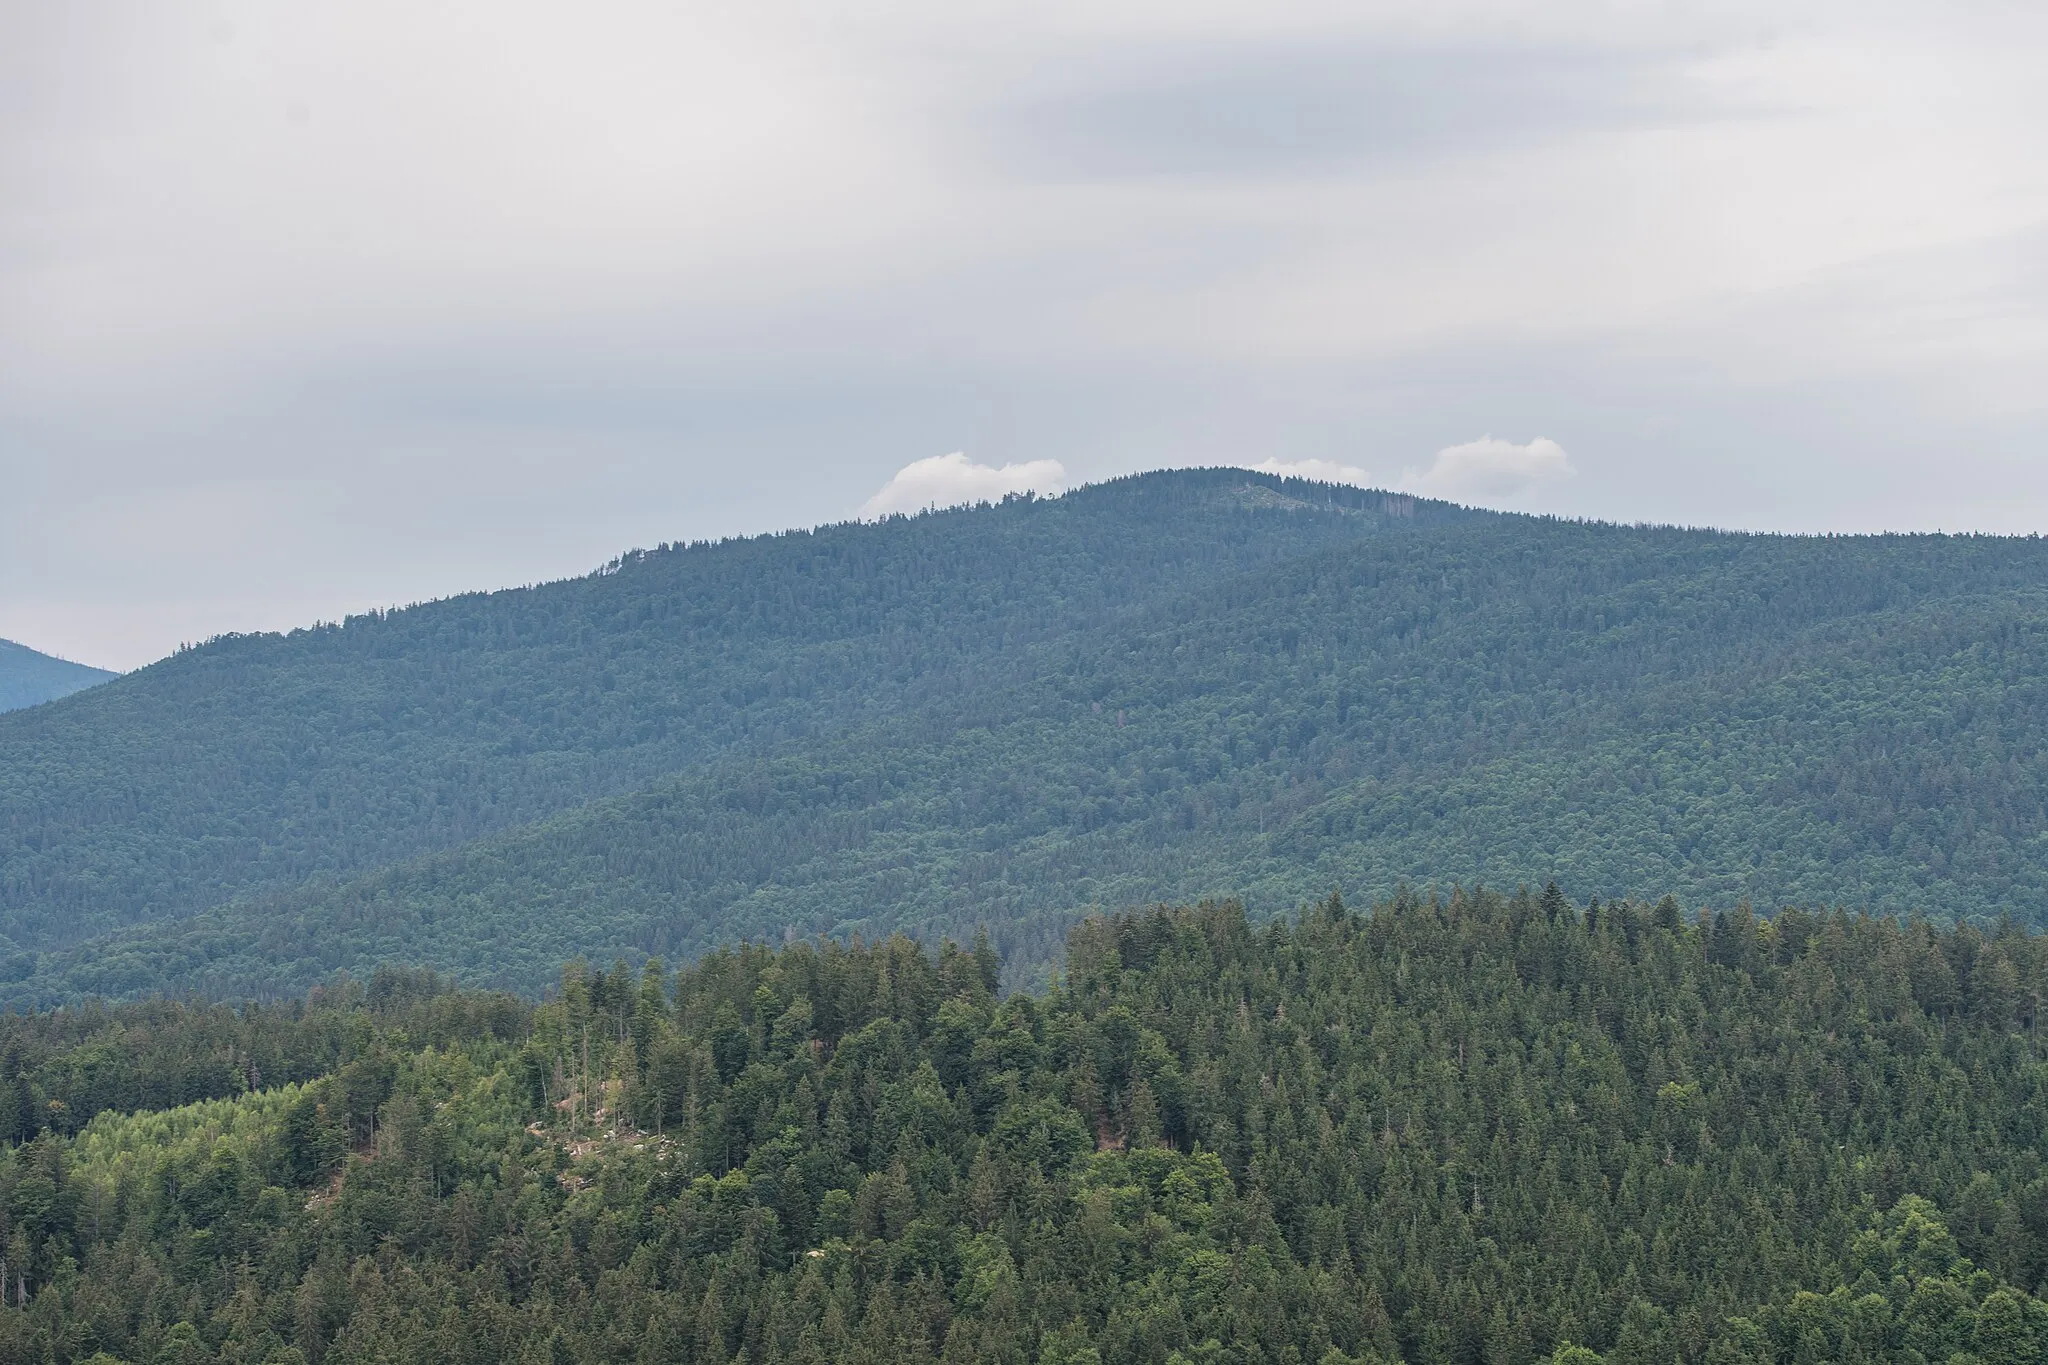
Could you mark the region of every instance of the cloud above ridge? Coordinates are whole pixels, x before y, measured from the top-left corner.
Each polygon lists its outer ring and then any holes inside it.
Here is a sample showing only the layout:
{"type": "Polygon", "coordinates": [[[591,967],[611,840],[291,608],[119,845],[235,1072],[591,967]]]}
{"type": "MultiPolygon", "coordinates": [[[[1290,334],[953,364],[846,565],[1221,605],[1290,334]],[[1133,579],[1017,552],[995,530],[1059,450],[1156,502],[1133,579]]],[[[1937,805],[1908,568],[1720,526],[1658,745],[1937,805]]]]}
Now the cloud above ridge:
{"type": "Polygon", "coordinates": [[[1011,494],[1028,492],[1053,497],[1064,490],[1068,476],[1060,461],[1047,459],[993,466],[974,463],[961,451],[911,462],[902,468],[860,508],[859,517],[868,519],[981,502],[993,502],[1011,494]]]}
{"type": "Polygon", "coordinates": [[[1374,483],[1371,474],[1361,467],[1332,460],[1311,458],[1294,461],[1283,461],[1269,457],[1248,467],[1257,472],[1318,482],[1369,487],[1374,483]]]}
{"type": "Polygon", "coordinates": [[[1425,469],[1404,471],[1403,490],[1451,500],[1490,500],[1515,498],[1537,487],[1573,477],[1576,473],[1564,448],[1552,439],[1537,437],[1522,445],[1490,436],[1442,448],[1425,469]]]}

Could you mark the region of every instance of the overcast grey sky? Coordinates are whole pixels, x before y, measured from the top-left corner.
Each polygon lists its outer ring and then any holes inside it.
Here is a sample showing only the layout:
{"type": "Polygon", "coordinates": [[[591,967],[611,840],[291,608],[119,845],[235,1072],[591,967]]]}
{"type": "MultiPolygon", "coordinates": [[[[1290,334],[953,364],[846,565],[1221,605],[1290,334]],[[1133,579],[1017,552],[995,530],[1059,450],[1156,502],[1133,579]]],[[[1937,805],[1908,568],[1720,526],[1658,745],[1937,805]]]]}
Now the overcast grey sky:
{"type": "Polygon", "coordinates": [[[631,545],[815,523],[956,494],[1055,486],[1165,465],[1230,463],[1305,470],[1540,511],[1777,529],[2048,528],[2048,6],[2031,4],[1119,3],[466,3],[0,0],[0,635],[105,666],[134,667],[187,640],[585,570],[631,545]]]}

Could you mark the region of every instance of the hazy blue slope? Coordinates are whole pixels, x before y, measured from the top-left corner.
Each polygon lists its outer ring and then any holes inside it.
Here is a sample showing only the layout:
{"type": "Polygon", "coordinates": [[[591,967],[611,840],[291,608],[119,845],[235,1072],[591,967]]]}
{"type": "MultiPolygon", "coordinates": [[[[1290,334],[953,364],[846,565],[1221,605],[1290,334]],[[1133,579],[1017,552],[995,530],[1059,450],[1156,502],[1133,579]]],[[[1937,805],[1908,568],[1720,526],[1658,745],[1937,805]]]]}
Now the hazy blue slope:
{"type": "Polygon", "coordinates": [[[1574,897],[1678,894],[1687,904],[1835,904],[1940,917],[2048,917],[2048,558],[2030,541],[1929,536],[1818,540],[1504,520],[1357,542],[1161,596],[1129,614],[1033,644],[965,706],[933,709],[707,762],[648,788],[356,877],[264,893],[184,923],[136,928],[14,966],[27,977],[0,997],[24,1004],[80,993],[130,994],[166,981],[230,993],[288,987],[386,959],[430,963],[472,980],[537,989],[569,954],[687,957],[737,935],[994,927],[1013,964],[1056,952],[1059,918],[1089,906],[1237,895],[1270,912],[1332,888],[1372,895],[1409,883],[1560,881],[1574,897]]]}
{"type": "Polygon", "coordinates": [[[53,657],[11,641],[0,640],[0,712],[17,710],[64,697],[116,677],[115,673],[53,657]]]}
{"type": "Polygon", "coordinates": [[[1160,597],[1352,540],[1489,517],[1438,503],[1220,470],[1144,475],[1078,491],[1066,497],[639,553],[582,579],[443,601],[293,634],[221,638],[64,703],[0,718],[0,935],[20,949],[53,947],[129,923],[179,918],[254,891],[349,875],[473,840],[730,755],[819,740],[892,717],[970,713],[1014,678],[1027,649],[1128,616],[1160,597]]]}

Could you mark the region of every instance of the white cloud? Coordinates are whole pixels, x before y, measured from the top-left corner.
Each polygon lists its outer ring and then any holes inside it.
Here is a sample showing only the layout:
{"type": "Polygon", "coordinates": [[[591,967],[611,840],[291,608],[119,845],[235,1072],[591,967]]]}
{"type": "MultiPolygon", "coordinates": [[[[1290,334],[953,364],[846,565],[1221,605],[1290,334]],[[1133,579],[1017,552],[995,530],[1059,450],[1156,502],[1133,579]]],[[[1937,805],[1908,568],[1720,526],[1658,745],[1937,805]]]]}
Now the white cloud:
{"type": "Polygon", "coordinates": [[[2048,527],[2048,272],[2047,5],[1617,5],[1611,0],[1276,0],[1048,0],[858,6],[828,25],[807,5],[655,1],[163,5],[146,0],[0,4],[0,624],[0,636],[129,667],[188,639],[336,616],[364,605],[575,572],[632,545],[766,530],[847,515],[914,451],[966,446],[993,464],[1058,449],[1072,484],[1159,465],[1374,458],[1382,484],[1413,462],[1425,487],[1477,499],[1458,460],[1430,469],[1436,439],[1490,425],[1571,433],[1584,474],[1514,495],[1582,515],[1773,528],[2048,527]],[[115,527],[182,528],[194,504],[218,519],[172,546],[115,527]]]}
{"type": "Polygon", "coordinates": [[[1364,487],[1371,486],[1371,475],[1362,468],[1329,460],[1313,458],[1296,461],[1282,461],[1269,457],[1249,467],[1255,471],[1286,477],[1335,484],[1346,484],[1364,487]]]}
{"type": "Polygon", "coordinates": [[[1028,492],[1055,496],[1064,489],[1068,475],[1060,461],[1050,459],[991,466],[974,463],[962,452],[916,460],[900,469],[889,482],[865,503],[858,514],[864,519],[972,503],[996,501],[1009,494],[1028,492]]]}
{"type": "Polygon", "coordinates": [[[1522,445],[1485,435],[1480,439],[1439,449],[1427,469],[1405,471],[1403,486],[1406,491],[1456,500],[1512,498],[1539,486],[1575,475],[1566,451],[1555,441],[1540,436],[1522,445]]]}

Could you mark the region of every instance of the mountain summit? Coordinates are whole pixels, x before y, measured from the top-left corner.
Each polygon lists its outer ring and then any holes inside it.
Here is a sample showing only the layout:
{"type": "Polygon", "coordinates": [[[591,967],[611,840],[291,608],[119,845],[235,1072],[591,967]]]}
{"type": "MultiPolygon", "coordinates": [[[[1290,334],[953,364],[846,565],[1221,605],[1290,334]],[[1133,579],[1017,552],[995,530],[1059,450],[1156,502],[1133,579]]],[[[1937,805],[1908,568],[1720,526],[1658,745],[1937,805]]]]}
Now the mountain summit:
{"type": "Polygon", "coordinates": [[[7,640],[0,640],[0,712],[10,711],[58,699],[117,677],[113,672],[60,659],[7,640]]]}
{"type": "Polygon", "coordinates": [[[1052,960],[1075,912],[1161,900],[1236,896],[1266,914],[1328,892],[1388,894],[1406,882],[1558,883],[1579,899],[1674,892],[1689,905],[1847,904],[1884,912],[2048,920],[2048,546],[1992,536],[1787,537],[1557,522],[1226,469],[1148,474],[1040,499],[631,554],[580,580],[463,597],[289,634],[218,639],[59,704],[0,719],[0,972],[16,1002],[155,989],[276,990],[398,959],[532,989],[567,955],[688,958],[732,937],[991,929],[1014,974],[1052,960]]]}

